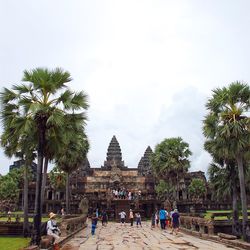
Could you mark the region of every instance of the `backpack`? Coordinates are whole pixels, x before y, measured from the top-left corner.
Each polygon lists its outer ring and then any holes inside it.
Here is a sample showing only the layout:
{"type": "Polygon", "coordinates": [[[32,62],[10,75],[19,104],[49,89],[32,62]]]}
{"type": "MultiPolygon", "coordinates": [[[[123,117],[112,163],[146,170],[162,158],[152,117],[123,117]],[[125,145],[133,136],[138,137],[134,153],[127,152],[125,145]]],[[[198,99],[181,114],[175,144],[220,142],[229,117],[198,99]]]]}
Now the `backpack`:
{"type": "Polygon", "coordinates": [[[41,236],[47,235],[47,222],[43,222],[41,225],[41,236]]]}

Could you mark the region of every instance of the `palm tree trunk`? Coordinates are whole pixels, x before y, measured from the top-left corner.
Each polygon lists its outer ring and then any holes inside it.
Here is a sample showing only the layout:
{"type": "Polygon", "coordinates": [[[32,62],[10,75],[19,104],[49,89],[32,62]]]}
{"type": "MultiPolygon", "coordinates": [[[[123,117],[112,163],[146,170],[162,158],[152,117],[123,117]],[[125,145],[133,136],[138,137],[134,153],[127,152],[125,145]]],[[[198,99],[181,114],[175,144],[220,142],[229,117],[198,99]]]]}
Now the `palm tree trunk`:
{"type": "Polygon", "coordinates": [[[69,185],[70,187],[69,178],[69,173],[66,173],[66,211],[69,215],[70,211],[69,196],[69,185]]]}
{"type": "Polygon", "coordinates": [[[41,237],[41,219],[42,215],[41,210],[41,192],[42,178],[43,158],[44,154],[45,136],[45,121],[43,120],[39,120],[38,122],[39,132],[38,151],[38,162],[37,167],[36,186],[35,206],[34,226],[35,230],[35,239],[34,239],[37,245],[41,244],[40,243],[41,237]]]}
{"type": "Polygon", "coordinates": [[[246,194],[245,181],[244,176],[243,161],[242,157],[239,153],[236,160],[237,160],[239,174],[240,190],[241,195],[242,213],[243,219],[242,223],[242,227],[243,239],[244,240],[246,241],[247,237],[246,233],[248,217],[247,212],[247,203],[246,194]]]}
{"type": "Polygon", "coordinates": [[[45,194],[45,189],[47,180],[47,176],[48,162],[49,162],[48,157],[45,157],[44,167],[43,170],[44,168],[43,173],[42,183],[41,198],[41,211],[43,211],[43,206],[45,194]]]}
{"type": "Polygon", "coordinates": [[[237,202],[237,195],[238,197],[236,182],[235,174],[236,176],[235,169],[232,170],[232,176],[231,174],[232,180],[232,204],[233,212],[232,229],[232,233],[237,236],[240,234],[238,224],[239,226],[239,218],[237,202]]]}
{"type": "Polygon", "coordinates": [[[28,212],[28,181],[28,167],[26,164],[24,167],[24,186],[23,190],[24,202],[24,208],[23,206],[24,213],[24,217],[23,230],[23,234],[25,238],[26,236],[27,238],[29,229],[28,212]]]}

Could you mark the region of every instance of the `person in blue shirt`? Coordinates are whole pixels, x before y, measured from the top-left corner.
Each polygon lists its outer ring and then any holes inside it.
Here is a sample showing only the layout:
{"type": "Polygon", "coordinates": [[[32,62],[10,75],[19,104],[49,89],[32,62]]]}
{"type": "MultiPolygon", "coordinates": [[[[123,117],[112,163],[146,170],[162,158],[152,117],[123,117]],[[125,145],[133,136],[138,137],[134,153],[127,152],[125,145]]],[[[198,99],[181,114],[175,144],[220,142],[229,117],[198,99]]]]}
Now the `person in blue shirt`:
{"type": "Polygon", "coordinates": [[[92,223],[91,228],[91,233],[93,237],[95,235],[95,231],[98,219],[98,216],[97,218],[96,213],[93,213],[92,217],[91,218],[92,223]]]}
{"type": "Polygon", "coordinates": [[[159,217],[160,221],[161,229],[165,229],[166,227],[166,221],[168,213],[167,212],[164,208],[160,208],[162,209],[159,211],[159,217]]]}

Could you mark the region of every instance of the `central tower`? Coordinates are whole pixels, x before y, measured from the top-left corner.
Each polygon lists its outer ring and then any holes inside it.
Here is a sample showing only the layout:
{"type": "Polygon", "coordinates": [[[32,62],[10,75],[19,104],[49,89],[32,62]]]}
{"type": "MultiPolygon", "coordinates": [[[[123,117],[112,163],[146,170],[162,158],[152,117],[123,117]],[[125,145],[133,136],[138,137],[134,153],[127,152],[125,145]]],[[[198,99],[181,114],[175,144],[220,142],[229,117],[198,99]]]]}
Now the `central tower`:
{"type": "Polygon", "coordinates": [[[117,137],[113,136],[110,143],[108,148],[107,153],[106,161],[104,161],[104,166],[101,167],[105,169],[111,170],[112,167],[116,167],[121,169],[124,168],[125,168],[124,163],[124,161],[122,161],[122,156],[121,149],[119,143],[116,138],[117,137]]]}

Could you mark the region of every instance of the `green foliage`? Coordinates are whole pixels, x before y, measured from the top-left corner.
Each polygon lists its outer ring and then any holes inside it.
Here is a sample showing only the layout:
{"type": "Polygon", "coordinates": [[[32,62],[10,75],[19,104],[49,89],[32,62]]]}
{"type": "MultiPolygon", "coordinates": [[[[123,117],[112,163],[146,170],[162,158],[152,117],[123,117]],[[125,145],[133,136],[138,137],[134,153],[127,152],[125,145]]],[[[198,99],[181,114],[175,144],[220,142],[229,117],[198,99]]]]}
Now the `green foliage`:
{"type": "Polygon", "coordinates": [[[20,189],[21,184],[23,179],[22,178],[22,169],[14,169],[4,176],[1,176],[0,179],[0,192],[1,208],[3,209],[4,206],[8,204],[15,204],[19,201],[18,200],[20,189]]]}
{"type": "Polygon", "coordinates": [[[187,158],[191,155],[191,151],[189,149],[189,144],[183,141],[182,138],[178,137],[176,138],[170,138],[163,140],[160,144],[156,145],[154,153],[152,155],[152,159],[151,157],[154,172],[157,176],[162,177],[176,175],[176,173],[180,172],[181,173],[186,172],[190,166],[190,162],[187,158]]]}
{"type": "Polygon", "coordinates": [[[200,199],[201,198],[205,195],[206,191],[206,187],[204,181],[200,179],[196,178],[192,180],[188,188],[189,193],[192,198],[200,199]]]}
{"type": "Polygon", "coordinates": [[[166,199],[171,200],[173,197],[173,187],[167,182],[163,180],[160,180],[156,187],[155,188],[157,194],[160,200],[161,199],[166,199]]]}
{"type": "MultiPolygon", "coordinates": [[[[214,89],[212,97],[208,101],[206,105],[209,112],[204,121],[203,132],[206,138],[205,148],[214,158],[215,162],[221,161],[228,166],[232,160],[237,164],[237,169],[239,178],[242,209],[243,218],[242,229],[243,239],[246,240],[247,216],[247,203],[246,188],[245,175],[247,166],[249,166],[249,158],[248,153],[250,145],[250,121],[249,117],[250,99],[250,89],[248,84],[237,82],[233,82],[227,87],[214,89]]],[[[230,175],[232,179],[235,175],[235,173],[230,175]]],[[[234,184],[234,191],[236,187],[236,184],[234,184]]]]}
{"type": "Polygon", "coordinates": [[[58,190],[62,190],[65,189],[66,181],[66,176],[65,172],[60,169],[61,168],[55,167],[49,172],[49,177],[50,183],[54,189],[58,190]]]}
{"type": "Polygon", "coordinates": [[[28,246],[29,244],[30,238],[12,237],[0,237],[0,249],[5,250],[16,250],[23,249],[23,248],[28,246]]]}
{"type": "Polygon", "coordinates": [[[160,144],[156,145],[154,153],[152,155],[151,160],[153,168],[153,171],[156,176],[160,178],[168,178],[168,180],[172,181],[177,178],[178,180],[178,176],[186,172],[190,166],[190,162],[188,158],[191,154],[191,152],[189,149],[189,144],[185,142],[179,137],[176,138],[170,138],[163,140],[160,144]]]}
{"type": "MultiPolygon", "coordinates": [[[[225,157],[233,159],[237,154],[241,153],[245,153],[249,147],[250,143],[250,120],[247,116],[249,110],[250,104],[250,90],[248,85],[243,83],[237,82],[233,82],[227,88],[225,87],[221,89],[220,88],[213,90],[213,94],[211,98],[207,102],[206,106],[209,112],[204,121],[203,132],[207,140],[207,144],[212,143],[216,140],[217,147],[218,151],[222,145],[222,149],[218,152],[225,157]]],[[[207,145],[205,145],[205,149],[210,153],[214,153],[217,151],[207,145]]]]}

